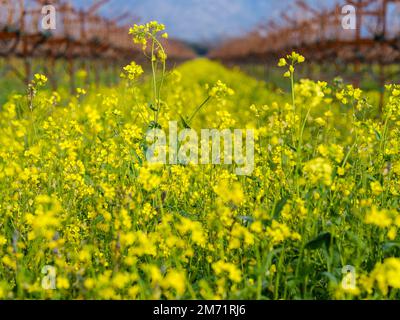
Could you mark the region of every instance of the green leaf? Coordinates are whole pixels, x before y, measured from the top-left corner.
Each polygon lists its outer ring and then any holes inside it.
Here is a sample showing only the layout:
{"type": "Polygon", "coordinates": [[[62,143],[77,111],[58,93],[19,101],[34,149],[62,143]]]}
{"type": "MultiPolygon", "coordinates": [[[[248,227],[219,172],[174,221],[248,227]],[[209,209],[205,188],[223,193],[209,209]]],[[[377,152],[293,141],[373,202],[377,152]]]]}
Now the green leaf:
{"type": "Polygon", "coordinates": [[[297,148],[289,144],[287,144],[287,145],[292,151],[297,152],[297,148]]]}
{"type": "Polygon", "coordinates": [[[400,242],[396,241],[390,241],[392,242],[387,242],[382,245],[382,247],[384,251],[388,251],[393,248],[400,248],[400,242]]]}
{"type": "Polygon", "coordinates": [[[94,220],[94,224],[99,224],[97,223],[103,222],[105,221],[104,217],[101,215],[97,216],[94,220]]]}
{"type": "Polygon", "coordinates": [[[276,204],[273,215],[273,219],[275,219],[275,220],[279,218],[280,214],[288,200],[286,197],[284,197],[276,204]]]}
{"type": "Polygon", "coordinates": [[[322,275],[326,276],[330,281],[331,283],[338,284],[338,280],[332,273],[328,272],[323,272],[322,275]]]}
{"type": "Polygon", "coordinates": [[[151,121],[149,125],[149,128],[152,129],[162,129],[162,128],[160,124],[154,121],[151,121]]]}
{"type": "Polygon", "coordinates": [[[148,106],[152,111],[157,112],[158,110],[152,103],[148,103],[148,106]]]}
{"type": "Polygon", "coordinates": [[[316,250],[320,248],[324,248],[328,249],[329,248],[331,243],[332,237],[331,233],[327,232],[326,232],[317,236],[317,237],[306,244],[306,248],[312,250],[316,250]]]}
{"type": "Polygon", "coordinates": [[[180,116],[181,123],[185,129],[191,129],[189,125],[186,121],[182,115],[178,115],[180,116]]]}
{"type": "Polygon", "coordinates": [[[375,134],[378,141],[381,141],[382,137],[380,133],[375,129],[374,130],[375,134]]]}

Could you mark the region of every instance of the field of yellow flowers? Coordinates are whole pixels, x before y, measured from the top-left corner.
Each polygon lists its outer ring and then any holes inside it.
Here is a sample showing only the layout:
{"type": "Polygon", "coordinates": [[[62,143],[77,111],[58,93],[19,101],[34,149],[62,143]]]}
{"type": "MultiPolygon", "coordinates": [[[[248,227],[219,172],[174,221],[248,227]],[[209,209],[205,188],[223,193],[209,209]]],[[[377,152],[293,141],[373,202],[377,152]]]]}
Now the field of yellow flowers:
{"type": "Polygon", "coordinates": [[[149,73],[133,62],[123,69],[121,84],[115,87],[78,89],[75,96],[49,91],[46,76],[37,74],[25,92],[11,95],[0,111],[0,299],[400,299],[400,210],[400,86],[387,86],[387,100],[382,114],[377,115],[377,106],[369,95],[338,80],[328,83],[296,78],[296,68],[306,62],[302,56],[295,53],[278,61],[291,88],[290,92],[276,91],[236,69],[227,69],[219,64],[203,59],[188,62],[172,70],[166,68],[167,55],[158,39],[167,36],[162,25],[152,23],[130,29],[135,42],[143,45],[152,65],[149,73]],[[250,176],[237,176],[230,165],[151,165],[145,161],[146,130],[151,127],[164,128],[171,119],[193,128],[250,128],[255,130],[255,168],[250,176]],[[51,267],[57,284],[55,290],[45,290],[43,283],[51,267]],[[352,274],[346,273],[346,266],[351,266],[352,274]]]}

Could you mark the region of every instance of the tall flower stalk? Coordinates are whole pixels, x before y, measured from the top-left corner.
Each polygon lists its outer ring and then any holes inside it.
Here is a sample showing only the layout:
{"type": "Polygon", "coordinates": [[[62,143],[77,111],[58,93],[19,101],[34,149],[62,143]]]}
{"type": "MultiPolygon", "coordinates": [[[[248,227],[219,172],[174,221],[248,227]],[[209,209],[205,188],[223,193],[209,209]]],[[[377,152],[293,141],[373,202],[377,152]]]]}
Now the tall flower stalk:
{"type": "Polygon", "coordinates": [[[300,118],[299,125],[296,124],[297,120],[296,100],[295,93],[295,66],[304,62],[305,61],[305,57],[293,51],[291,55],[287,55],[286,60],[285,58],[281,58],[278,63],[278,67],[288,67],[288,70],[284,74],[284,78],[290,78],[291,90],[291,95],[293,115],[293,121],[294,131],[292,135],[293,139],[292,143],[294,147],[297,143],[296,151],[297,155],[297,165],[295,177],[298,195],[299,193],[299,169],[301,165],[301,161],[303,144],[303,135],[306,123],[310,113],[311,108],[310,107],[303,122],[301,116],[300,118]],[[296,142],[296,137],[299,139],[296,142]]]}
{"type": "Polygon", "coordinates": [[[149,108],[153,111],[153,122],[148,126],[153,127],[159,127],[158,121],[162,106],[161,95],[166,73],[166,66],[167,54],[160,40],[160,38],[168,39],[168,35],[165,31],[165,25],[161,24],[156,21],[152,21],[143,25],[135,25],[129,30],[129,34],[133,35],[133,40],[135,44],[142,44],[142,49],[146,57],[150,60],[152,72],[153,102],[149,104],[149,108]]]}

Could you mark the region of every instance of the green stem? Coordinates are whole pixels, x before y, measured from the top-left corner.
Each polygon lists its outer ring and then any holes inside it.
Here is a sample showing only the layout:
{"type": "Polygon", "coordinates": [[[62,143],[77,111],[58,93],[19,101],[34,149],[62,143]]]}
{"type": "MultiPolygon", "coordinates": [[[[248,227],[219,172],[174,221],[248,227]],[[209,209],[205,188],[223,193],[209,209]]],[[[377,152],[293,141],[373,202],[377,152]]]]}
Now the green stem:
{"type": "Polygon", "coordinates": [[[203,103],[199,105],[188,120],[188,124],[190,124],[190,123],[201,109],[202,109],[202,107],[208,103],[211,98],[211,96],[209,96],[203,103]]]}
{"type": "Polygon", "coordinates": [[[279,296],[280,279],[280,275],[281,273],[284,260],[285,248],[283,247],[277,268],[277,273],[276,277],[275,286],[274,300],[278,300],[279,296]]]}

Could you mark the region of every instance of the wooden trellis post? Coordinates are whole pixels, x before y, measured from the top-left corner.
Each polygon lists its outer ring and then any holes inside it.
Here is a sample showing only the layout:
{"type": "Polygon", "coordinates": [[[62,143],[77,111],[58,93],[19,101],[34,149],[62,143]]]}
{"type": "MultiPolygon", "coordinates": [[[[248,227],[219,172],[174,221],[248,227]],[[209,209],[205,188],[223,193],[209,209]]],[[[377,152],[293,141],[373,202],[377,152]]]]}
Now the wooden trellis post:
{"type": "MultiPolygon", "coordinates": [[[[129,25],[122,25],[121,21],[131,17],[127,12],[113,19],[103,17],[97,14],[98,10],[110,0],[99,0],[86,10],[78,10],[69,4],[69,0],[0,0],[0,58],[6,59],[8,69],[13,71],[26,85],[31,79],[33,71],[33,61],[44,61],[44,67],[47,71],[53,90],[57,87],[57,77],[55,73],[57,62],[61,61],[65,62],[72,93],[76,89],[75,74],[78,60],[83,61],[87,68],[92,65],[98,83],[100,79],[100,67],[104,67],[106,60],[109,67],[111,61],[114,66],[119,68],[128,61],[132,59],[132,55],[140,51],[140,46],[135,47],[128,33],[129,25]],[[41,30],[42,7],[47,4],[55,5],[57,14],[57,30],[41,30]],[[22,68],[19,63],[13,65],[13,60],[22,61],[22,68]]],[[[170,44],[173,54],[169,55],[170,59],[182,60],[195,57],[194,52],[178,43],[170,44]]],[[[132,17],[132,22],[137,21],[137,17],[132,17]]]]}
{"type": "Polygon", "coordinates": [[[280,23],[272,22],[267,23],[262,36],[252,33],[224,44],[209,54],[210,58],[217,59],[231,63],[233,61],[251,61],[257,56],[260,63],[264,63],[266,58],[268,64],[275,65],[277,60],[292,50],[296,50],[307,56],[310,63],[317,66],[328,62],[337,67],[353,65],[353,74],[352,78],[356,86],[360,85],[362,64],[368,63],[378,66],[378,71],[376,78],[381,91],[380,106],[381,112],[384,102],[384,94],[383,90],[387,77],[385,66],[391,63],[398,63],[400,59],[399,35],[388,32],[389,28],[387,17],[389,4],[400,3],[400,0],[350,0],[337,2],[331,9],[320,11],[308,5],[306,1],[296,0],[297,12],[296,16],[291,16],[286,12],[281,15],[280,23]],[[349,4],[355,6],[357,18],[356,30],[344,30],[341,23],[342,7],[349,4]]]}

